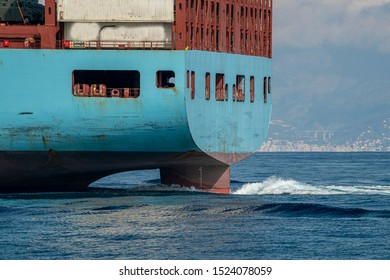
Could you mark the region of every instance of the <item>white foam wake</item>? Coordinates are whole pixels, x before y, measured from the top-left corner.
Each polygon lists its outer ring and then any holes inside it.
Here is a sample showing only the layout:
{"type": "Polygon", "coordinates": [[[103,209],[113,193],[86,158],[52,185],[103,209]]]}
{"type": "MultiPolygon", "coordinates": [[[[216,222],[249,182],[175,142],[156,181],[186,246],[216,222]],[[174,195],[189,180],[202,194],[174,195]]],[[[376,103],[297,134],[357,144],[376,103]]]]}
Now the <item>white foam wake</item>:
{"type": "Polygon", "coordinates": [[[240,188],[232,193],[238,195],[278,195],[282,194],[301,195],[327,195],[350,194],[390,195],[390,186],[320,186],[312,185],[289,179],[284,179],[276,177],[271,177],[264,181],[257,183],[249,183],[244,185],[240,188]]]}

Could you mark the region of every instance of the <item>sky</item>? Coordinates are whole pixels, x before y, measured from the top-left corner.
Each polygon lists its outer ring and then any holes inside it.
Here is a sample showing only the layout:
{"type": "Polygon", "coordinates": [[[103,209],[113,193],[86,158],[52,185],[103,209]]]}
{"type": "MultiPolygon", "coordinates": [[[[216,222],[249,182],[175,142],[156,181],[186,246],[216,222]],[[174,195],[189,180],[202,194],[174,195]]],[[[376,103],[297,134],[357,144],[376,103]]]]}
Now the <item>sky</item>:
{"type": "Polygon", "coordinates": [[[274,46],[281,47],[310,48],[320,47],[328,44],[335,46],[348,46],[356,48],[369,49],[376,52],[386,53],[390,54],[390,0],[274,0],[274,46]]]}
{"type": "Polygon", "coordinates": [[[272,120],[281,121],[299,130],[324,130],[335,131],[340,140],[357,138],[362,132],[370,130],[378,132],[372,138],[379,137],[390,139],[390,128],[384,128],[384,120],[390,120],[390,0],[274,0],[273,35],[273,86],[274,92],[272,120]]]}

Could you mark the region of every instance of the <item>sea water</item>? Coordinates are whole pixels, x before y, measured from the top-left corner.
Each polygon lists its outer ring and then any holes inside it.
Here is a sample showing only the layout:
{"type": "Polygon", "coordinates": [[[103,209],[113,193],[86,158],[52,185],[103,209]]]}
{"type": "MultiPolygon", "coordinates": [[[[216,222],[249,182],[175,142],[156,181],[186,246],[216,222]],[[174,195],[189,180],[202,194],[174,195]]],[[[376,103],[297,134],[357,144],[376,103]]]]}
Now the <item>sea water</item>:
{"type": "Polygon", "coordinates": [[[232,195],[219,195],[200,192],[193,189],[160,185],[158,170],[129,172],[109,177],[97,182],[86,192],[66,193],[0,194],[0,259],[172,259],[234,259],[301,259],[305,260],[316,259],[332,260],[349,259],[390,259],[390,153],[258,153],[232,167],[231,176],[232,195]]]}

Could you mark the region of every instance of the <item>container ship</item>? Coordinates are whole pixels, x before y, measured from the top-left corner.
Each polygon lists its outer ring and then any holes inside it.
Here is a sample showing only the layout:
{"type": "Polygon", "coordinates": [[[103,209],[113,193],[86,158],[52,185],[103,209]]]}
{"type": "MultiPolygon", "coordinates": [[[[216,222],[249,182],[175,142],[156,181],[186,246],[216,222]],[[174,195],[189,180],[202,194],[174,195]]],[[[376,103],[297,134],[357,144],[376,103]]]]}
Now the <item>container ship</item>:
{"type": "Polygon", "coordinates": [[[257,151],[264,142],[269,128],[272,99],[271,81],[272,51],[272,0],[46,0],[43,6],[35,0],[0,0],[0,192],[45,191],[71,191],[84,189],[100,178],[121,172],[146,169],[160,169],[161,184],[189,186],[209,192],[225,194],[230,193],[230,166],[257,151]]]}

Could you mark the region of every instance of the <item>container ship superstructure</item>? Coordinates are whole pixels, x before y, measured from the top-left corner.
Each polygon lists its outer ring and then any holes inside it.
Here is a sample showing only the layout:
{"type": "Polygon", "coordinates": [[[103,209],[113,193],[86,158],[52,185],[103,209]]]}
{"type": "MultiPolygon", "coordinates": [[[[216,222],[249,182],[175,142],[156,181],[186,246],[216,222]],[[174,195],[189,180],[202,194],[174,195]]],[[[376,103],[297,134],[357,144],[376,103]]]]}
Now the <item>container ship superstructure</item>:
{"type": "Polygon", "coordinates": [[[0,5],[17,7],[19,20],[10,22],[3,15],[0,27],[0,191],[14,192],[43,190],[62,191],[84,188],[102,177],[124,171],[147,169],[160,169],[161,183],[195,187],[207,191],[218,193],[230,193],[230,166],[247,157],[260,148],[268,132],[272,100],[271,77],[272,39],[272,0],[46,0],[41,22],[26,12],[27,3],[39,5],[37,0],[0,0],[0,5]]]}

